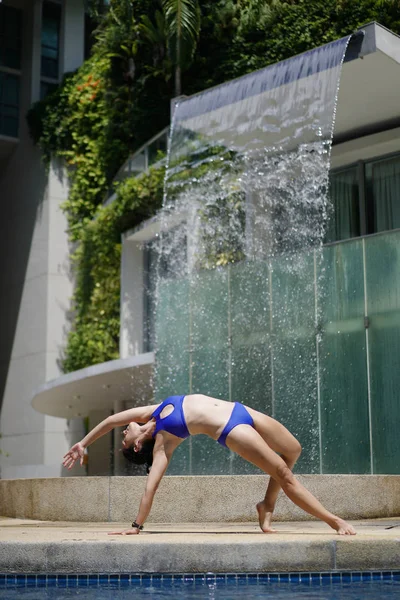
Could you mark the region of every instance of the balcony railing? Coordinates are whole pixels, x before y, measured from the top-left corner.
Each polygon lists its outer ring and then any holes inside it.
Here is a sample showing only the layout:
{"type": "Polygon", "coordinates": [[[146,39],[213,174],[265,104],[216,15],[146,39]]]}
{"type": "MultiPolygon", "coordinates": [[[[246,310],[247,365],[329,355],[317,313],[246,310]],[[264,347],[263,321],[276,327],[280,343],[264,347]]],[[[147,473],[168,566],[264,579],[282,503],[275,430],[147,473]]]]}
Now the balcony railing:
{"type": "Polygon", "coordinates": [[[113,185],[109,189],[104,201],[104,205],[111,203],[115,197],[115,185],[127,178],[137,176],[147,171],[150,167],[164,162],[167,150],[169,126],[160,132],[129,157],[119,170],[113,181],[113,185]]]}

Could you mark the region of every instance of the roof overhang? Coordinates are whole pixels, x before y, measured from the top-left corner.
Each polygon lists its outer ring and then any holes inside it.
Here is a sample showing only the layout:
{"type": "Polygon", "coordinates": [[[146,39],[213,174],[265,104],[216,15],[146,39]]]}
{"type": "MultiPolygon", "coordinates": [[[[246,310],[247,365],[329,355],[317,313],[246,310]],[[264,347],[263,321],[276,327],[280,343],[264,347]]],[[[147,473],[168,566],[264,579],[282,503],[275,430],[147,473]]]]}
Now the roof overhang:
{"type": "Polygon", "coordinates": [[[91,411],[104,410],[113,410],[118,402],[125,402],[131,406],[149,404],[153,396],[152,381],[154,358],[153,352],[99,364],[67,374],[44,384],[35,392],[32,402],[33,408],[42,413],[53,416],[67,418],[86,417],[91,411]]]}
{"type": "Polygon", "coordinates": [[[393,128],[400,125],[400,110],[399,106],[400,88],[400,37],[377,23],[372,23],[360,28],[365,34],[348,51],[346,60],[343,66],[341,75],[333,142],[338,144],[348,140],[393,128]]]}
{"type": "MultiPolygon", "coordinates": [[[[178,101],[179,108],[175,121],[188,132],[194,133],[229,148],[239,150],[249,146],[251,139],[255,149],[279,145],[282,134],[279,128],[261,126],[253,116],[264,107],[274,106],[278,99],[294,98],[299,80],[312,89],[313,81],[321,82],[326,67],[317,68],[309,74],[308,69],[290,67],[291,63],[299,64],[300,54],[278,64],[287,65],[288,81],[282,82],[272,73],[269,80],[264,74],[275,65],[178,101]],[[242,93],[242,88],[248,90],[242,93]]],[[[370,23],[359,29],[349,40],[341,74],[334,133],[334,144],[396,126],[400,123],[400,115],[398,99],[400,92],[400,37],[377,23],[370,23]]],[[[296,145],[296,122],[291,128],[286,124],[285,137],[290,137],[296,145]]],[[[303,54],[311,56],[317,49],[303,54]]]]}

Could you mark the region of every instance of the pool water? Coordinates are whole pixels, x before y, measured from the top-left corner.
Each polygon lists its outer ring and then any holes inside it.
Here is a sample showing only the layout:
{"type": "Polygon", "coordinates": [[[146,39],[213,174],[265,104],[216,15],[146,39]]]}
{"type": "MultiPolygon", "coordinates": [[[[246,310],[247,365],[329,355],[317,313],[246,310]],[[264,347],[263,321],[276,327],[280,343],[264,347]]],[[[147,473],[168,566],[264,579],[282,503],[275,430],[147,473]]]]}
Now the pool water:
{"type": "Polygon", "coordinates": [[[0,582],[0,600],[41,600],[50,599],[65,600],[69,599],[84,600],[149,600],[196,600],[200,599],[219,600],[256,600],[260,599],[293,600],[379,600],[383,599],[392,600],[400,598],[400,573],[373,578],[371,574],[335,574],[325,577],[317,575],[296,576],[297,581],[290,581],[287,575],[276,576],[272,575],[206,575],[202,577],[189,575],[166,579],[155,576],[147,578],[124,576],[88,576],[84,578],[73,576],[50,576],[40,579],[35,576],[23,580],[20,576],[14,580],[9,576],[0,582]]]}

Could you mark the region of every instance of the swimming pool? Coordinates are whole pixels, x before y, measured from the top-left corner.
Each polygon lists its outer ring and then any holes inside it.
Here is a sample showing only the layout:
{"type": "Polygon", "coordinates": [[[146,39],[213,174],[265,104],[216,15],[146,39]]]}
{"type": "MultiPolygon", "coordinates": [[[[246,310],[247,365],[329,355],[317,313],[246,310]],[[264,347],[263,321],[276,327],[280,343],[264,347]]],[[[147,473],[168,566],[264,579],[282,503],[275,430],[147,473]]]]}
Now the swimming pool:
{"type": "Polygon", "coordinates": [[[211,600],[258,600],[270,598],[276,600],[374,600],[378,599],[393,600],[400,597],[400,572],[337,572],[329,573],[213,574],[155,574],[151,575],[125,574],[105,575],[99,574],[77,575],[0,575],[0,600],[15,600],[20,597],[25,600],[68,599],[89,600],[126,600],[133,597],[137,600],[184,600],[195,600],[207,598],[211,600]]]}

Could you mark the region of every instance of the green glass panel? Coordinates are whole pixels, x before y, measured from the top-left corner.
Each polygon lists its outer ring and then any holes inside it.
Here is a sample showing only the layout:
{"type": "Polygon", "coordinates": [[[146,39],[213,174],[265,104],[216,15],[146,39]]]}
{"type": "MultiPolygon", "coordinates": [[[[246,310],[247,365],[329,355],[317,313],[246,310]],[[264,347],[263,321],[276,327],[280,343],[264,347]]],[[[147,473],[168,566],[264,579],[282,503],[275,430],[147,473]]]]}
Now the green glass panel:
{"type": "Polygon", "coordinates": [[[174,452],[167,470],[167,475],[191,475],[191,464],[190,466],[191,458],[191,443],[192,439],[188,437],[174,452]]]}
{"type": "Polygon", "coordinates": [[[241,346],[251,346],[265,341],[266,337],[270,330],[269,274],[267,265],[259,263],[242,262],[230,268],[230,308],[232,345],[236,347],[241,346]]]}
{"type": "Polygon", "coordinates": [[[258,345],[233,348],[231,354],[232,359],[231,366],[231,380],[232,400],[242,403],[269,415],[272,415],[271,372],[271,356],[269,343],[261,344],[258,345]]]}
{"type": "Polygon", "coordinates": [[[370,459],[366,341],[364,322],[364,285],[362,240],[326,247],[323,252],[323,259],[318,268],[318,296],[322,326],[322,333],[319,348],[320,399],[321,407],[322,469],[323,473],[369,473],[371,468],[370,459]]]}
{"type": "Polygon", "coordinates": [[[165,354],[171,353],[175,356],[178,351],[181,355],[189,350],[189,285],[186,279],[179,280],[168,280],[164,281],[159,284],[159,292],[156,313],[156,336],[157,350],[165,354]]]}
{"type": "Polygon", "coordinates": [[[176,365],[171,364],[166,366],[160,366],[157,362],[155,370],[155,402],[161,402],[167,397],[173,395],[181,395],[186,394],[189,389],[189,355],[187,354],[183,357],[175,357],[175,361],[181,361],[176,365]]]}
{"type": "Polygon", "coordinates": [[[370,326],[368,331],[369,343],[372,429],[373,466],[374,473],[400,474],[400,438],[399,434],[400,412],[399,392],[400,382],[399,358],[400,354],[400,232],[394,232],[365,239],[367,295],[367,310],[370,321],[370,326]]]}
{"type": "Polygon", "coordinates": [[[302,445],[303,452],[296,466],[296,471],[306,473],[315,473],[320,471],[318,410],[317,397],[317,380],[315,314],[314,257],[312,253],[297,257],[295,263],[291,263],[287,256],[274,261],[272,265],[272,328],[271,345],[273,356],[272,380],[273,384],[273,416],[287,427],[302,445]]]}
{"type": "Polygon", "coordinates": [[[227,269],[218,269],[211,271],[205,271],[198,273],[192,278],[190,294],[191,300],[191,336],[192,346],[194,349],[203,348],[226,348],[228,344],[228,273],[227,269]]]}
{"type": "Polygon", "coordinates": [[[155,401],[161,401],[168,396],[189,393],[189,311],[188,307],[189,289],[187,280],[169,281],[160,282],[155,326],[157,342],[155,377],[155,401]]]}
{"type": "Polygon", "coordinates": [[[191,437],[192,449],[192,466],[191,475],[227,475],[232,474],[232,463],[233,453],[214,440],[206,436],[200,435],[191,437]]]}
{"type": "Polygon", "coordinates": [[[192,352],[191,372],[192,382],[191,393],[199,393],[222,399],[229,399],[229,353],[227,348],[223,349],[205,348],[192,352]]]}

